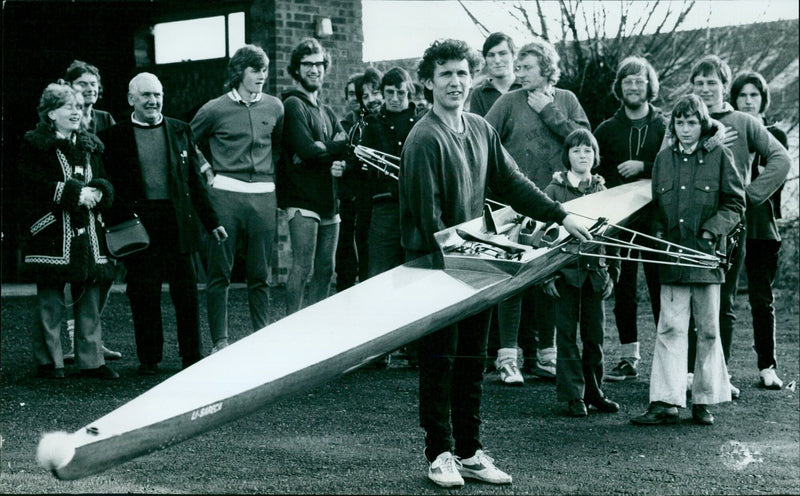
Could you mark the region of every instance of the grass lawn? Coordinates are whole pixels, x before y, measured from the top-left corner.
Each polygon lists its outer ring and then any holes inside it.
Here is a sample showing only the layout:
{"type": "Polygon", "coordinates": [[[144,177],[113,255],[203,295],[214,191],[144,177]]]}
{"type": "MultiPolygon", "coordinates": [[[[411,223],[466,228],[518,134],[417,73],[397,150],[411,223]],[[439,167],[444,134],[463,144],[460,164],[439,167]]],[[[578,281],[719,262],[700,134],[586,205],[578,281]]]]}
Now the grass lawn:
{"type": "MultiPolygon", "coordinates": [[[[500,466],[514,476],[514,485],[501,487],[469,482],[456,492],[438,488],[426,479],[422,432],[417,419],[417,371],[396,365],[386,370],[361,369],[325,385],[269,405],[254,414],[170,448],[147,455],[83,480],[60,482],[35,463],[35,448],[42,433],[54,430],[74,431],[130,400],[179,370],[174,315],[167,293],[163,298],[167,333],[162,374],[151,378],[136,375],[137,362],[127,297],[113,292],[103,318],[106,345],[125,354],[121,361],[111,362],[123,378],[110,382],[73,377],[77,370],[69,367],[66,381],[36,380],[28,336],[36,299],[32,297],[2,298],[2,390],[0,408],[0,493],[143,493],[316,494],[611,494],[800,494],[800,410],[796,388],[770,391],[759,389],[747,295],[741,296],[731,367],[734,383],[742,389],[740,400],[710,408],[718,421],[708,428],[687,421],[680,425],[650,428],[632,426],[628,420],[645,409],[648,399],[648,380],[655,332],[647,302],[640,306],[640,335],[643,357],[638,380],[604,385],[605,393],[623,406],[620,414],[594,414],[582,419],[566,418],[553,384],[529,378],[523,388],[501,386],[495,374],[486,375],[483,410],[483,441],[500,466]]],[[[779,375],[788,386],[800,377],[798,292],[781,291],[777,299],[779,375]]],[[[245,289],[231,292],[230,326],[233,339],[242,338],[250,327],[245,289]]],[[[609,304],[605,352],[607,370],[617,362],[618,341],[609,304]]],[[[284,302],[283,288],[272,289],[274,319],[280,318],[284,302]]],[[[206,326],[202,330],[205,350],[211,350],[206,326]]],[[[201,292],[201,320],[205,326],[204,296],[201,292]]],[[[681,411],[682,418],[690,419],[690,410],[681,411]]]]}

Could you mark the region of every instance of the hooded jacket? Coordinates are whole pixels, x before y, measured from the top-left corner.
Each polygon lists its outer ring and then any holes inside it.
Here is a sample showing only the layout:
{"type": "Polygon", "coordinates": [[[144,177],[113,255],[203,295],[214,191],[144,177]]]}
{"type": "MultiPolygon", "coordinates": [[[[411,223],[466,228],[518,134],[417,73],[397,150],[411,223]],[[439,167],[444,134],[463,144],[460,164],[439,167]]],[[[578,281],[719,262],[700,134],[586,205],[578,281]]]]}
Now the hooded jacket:
{"type": "Polygon", "coordinates": [[[332,109],[321,102],[313,103],[303,91],[291,90],[283,94],[284,112],[284,133],[282,143],[282,151],[277,172],[276,191],[279,208],[292,207],[306,209],[314,212],[324,219],[333,217],[338,213],[336,184],[330,170],[334,160],[344,160],[347,150],[347,140],[333,140],[336,134],[344,131],[332,109]],[[316,142],[320,142],[324,146],[319,146],[316,142]]]}
{"type": "MultiPolygon", "coordinates": [[[[731,151],[726,146],[708,146],[708,139],[702,138],[692,153],[688,154],[682,152],[677,142],[657,154],[653,170],[652,193],[654,205],[654,231],[656,236],[673,243],[710,254],[725,253],[727,235],[743,217],[745,206],[745,194],[741,176],[735,168],[731,151]],[[701,239],[702,230],[714,235],[714,240],[701,239]]],[[[725,279],[723,268],[712,269],[692,268],[669,265],[659,265],[659,279],[662,284],[721,284],[725,279]]]]}
{"type": "Polygon", "coordinates": [[[648,104],[649,109],[644,126],[640,129],[634,128],[630,119],[625,112],[624,106],[620,107],[612,117],[602,122],[594,132],[601,154],[600,164],[596,172],[604,178],[609,188],[643,178],[651,178],[655,158],[660,149],[664,136],[668,117],[663,114],[660,108],[648,104]],[[644,170],[639,176],[626,178],[620,174],[617,168],[620,164],[629,160],[641,160],[644,164],[644,170]]]}
{"type": "Polygon", "coordinates": [[[20,190],[28,237],[24,252],[24,270],[33,276],[35,282],[58,283],[87,283],[112,280],[115,266],[108,258],[102,228],[101,212],[113,204],[114,188],[106,178],[101,159],[103,144],[94,134],[78,130],[75,144],[66,139],[58,139],[52,127],[41,122],[35,129],[26,133],[20,148],[19,161],[20,190]],[[91,210],[79,204],[81,189],[86,186],[98,188],[102,193],[102,200],[91,210]]]}
{"type": "MultiPolygon", "coordinates": [[[[590,256],[582,256],[577,261],[567,265],[559,271],[568,285],[581,288],[588,277],[595,292],[602,292],[610,278],[609,269],[614,274],[613,278],[616,279],[619,272],[619,260],[612,259],[609,264],[604,258],[590,256]]],[[[590,182],[583,187],[574,187],[567,178],[567,170],[554,173],[552,181],[544,190],[545,194],[557,202],[562,203],[590,194],[605,190],[605,181],[602,176],[595,174],[591,176],[590,182]]],[[[601,254],[605,251],[601,248],[601,254]]]]}

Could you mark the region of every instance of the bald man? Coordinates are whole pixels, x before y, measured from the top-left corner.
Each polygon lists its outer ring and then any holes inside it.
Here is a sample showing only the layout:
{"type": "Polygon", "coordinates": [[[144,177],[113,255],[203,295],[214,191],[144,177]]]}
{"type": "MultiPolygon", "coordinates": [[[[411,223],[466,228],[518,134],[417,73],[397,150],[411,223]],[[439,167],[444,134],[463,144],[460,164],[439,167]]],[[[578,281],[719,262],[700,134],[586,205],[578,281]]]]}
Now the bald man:
{"type": "Polygon", "coordinates": [[[123,218],[137,214],[149,232],[151,242],[149,248],[122,259],[128,269],[127,292],[130,301],[141,375],[155,375],[163,354],[163,330],[161,316],[161,287],[163,282],[168,282],[176,314],[179,349],[184,369],[202,358],[199,330],[199,305],[196,275],[190,256],[201,247],[201,235],[198,218],[216,243],[224,242],[227,235],[210,203],[199,172],[204,161],[192,140],[190,124],[161,115],[164,87],[155,75],[141,72],[129,82],[128,103],[134,108],[131,116],[100,134],[105,146],[104,163],[109,164],[108,178],[119,187],[115,189],[116,216],[123,218]]]}

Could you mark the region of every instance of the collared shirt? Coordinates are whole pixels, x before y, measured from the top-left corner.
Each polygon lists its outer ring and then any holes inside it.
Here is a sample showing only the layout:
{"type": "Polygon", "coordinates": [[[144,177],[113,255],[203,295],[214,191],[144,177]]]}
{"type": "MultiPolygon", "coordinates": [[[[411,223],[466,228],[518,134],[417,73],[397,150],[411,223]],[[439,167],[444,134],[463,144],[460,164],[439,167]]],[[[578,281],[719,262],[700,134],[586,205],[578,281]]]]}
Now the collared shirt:
{"type": "Polygon", "coordinates": [[[59,139],[66,139],[70,140],[72,144],[76,144],[77,137],[76,133],[71,133],[71,135],[67,136],[61,133],[60,131],[56,130],[56,137],[59,139]]]}
{"type": "Polygon", "coordinates": [[[688,155],[693,153],[697,147],[698,143],[696,142],[692,147],[688,148],[688,149],[684,147],[682,143],[679,142],[679,149],[683,154],[687,154],[688,155]]]}
{"type": "Polygon", "coordinates": [[[144,127],[155,127],[161,124],[163,120],[163,114],[160,114],[156,123],[152,123],[143,122],[135,118],[135,113],[132,113],[131,118],[132,122],[137,125],[144,127]]]}
{"type": "MultiPolygon", "coordinates": [[[[485,116],[495,102],[503,94],[493,85],[491,77],[485,81],[472,89],[470,96],[470,107],[469,111],[478,115],[485,116]]],[[[509,92],[521,88],[521,86],[518,82],[514,81],[508,90],[509,92]]]]}
{"type": "Polygon", "coordinates": [[[246,105],[260,101],[262,98],[263,93],[259,92],[260,93],[254,95],[252,99],[248,101],[244,100],[240,93],[235,89],[233,89],[227,94],[233,101],[237,102],[242,103],[246,105]]]}

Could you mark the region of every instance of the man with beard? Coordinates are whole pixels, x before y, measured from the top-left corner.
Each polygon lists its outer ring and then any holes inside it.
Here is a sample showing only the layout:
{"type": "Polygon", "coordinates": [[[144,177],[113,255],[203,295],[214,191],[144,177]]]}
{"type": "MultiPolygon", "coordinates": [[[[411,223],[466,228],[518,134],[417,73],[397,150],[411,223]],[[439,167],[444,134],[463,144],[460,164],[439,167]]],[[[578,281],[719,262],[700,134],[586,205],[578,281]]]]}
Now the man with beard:
{"type": "MultiPolygon", "coordinates": [[[[353,161],[348,163],[343,175],[337,184],[339,200],[339,211],[341,219],[338,246],[336,253],[336,292],[345,290],[368,278],[369,269],[368,260],[368,237],[371,207],[367,192],[366,177],[359,163],[353,161]]],[[[369,66],[363,74],[354,81],[355,93],[361,115],[374,115],[378,113],[384,100],[379,87],[383,75],[377,70],[369,66]]]]}
{"type": "Polygon", "coordinates": [[[284,108],[279,99],[261,92],[267,77],[269,60],[265,52],[255,45],[246,45],[235,52],[228,65],[229,92],[206,103],[191,122],[193,136],[212,162],[201,169],[210,185],[209,198],[230,238],[226,244],[209,243],[206,293],[208,317],[214,352],[228,345],[227,310],[228,290],[238,243],[244,245],[249,306],[253,331],[266,327],[269,321],[269,294],[268,281],[270,261],[277,223],[275,173],[283,127],[284,108]]]}
{"type": "Polygon", "coordinates": [[[340,222],[334,177],[341,177],[345,167],[344,159],[347,152],[347,137],[333,110],[319,100],[319,91],[330,63],[329,55],[315,38],[305,38],[291,52],[288,72],[298,84],[296,88],[284,93],[285,121],[281,161],[278,170],[278,206],[287,212],[293,260],[287,281],[287,315],[302,309],[305,283],[313,271],[309,290],[308,305],[327,298],[335,264],[335,255],[340,222]]]}
{"type": "MultiPolygon", "coordinates": [[[[541,189],[549,185],[555,172],[565,170],[562,160],[563,141],[574,129],[583,128],[590,129],[588,119],[577,98],[572,92],[555,87],[560,75],[558,54],[551,44],[543,40],[537,40],[522,47],[517,55],[515,77],[521,88],[501,96],[492,106],[485,119],[496,129],[504,146],[519,165],[521,171],[541,189]]],[[[530,360],[532,373],[541,378],[554,380],[556,373],[555,325],[552,298],[543,293],[540,287],[534,287],[524,292],[524,298],[531,301],[525,306],[534,311],[521,312],[523,296],[513,296],[498,305],[499,348],[495,364],[500,373],[501,382],[511,385],[521,385],[524,379],[519,371],[518,338],[521,329],[526,332],[526,343],[521,347],[531,355],[536,348],[536,360],[530,360]]]]}
{"type": "Polygon", "coordinates": [[[486,62],[486,66],[489,76],[484,82],[475,86],[471,91],[469,111],[484,117],[496,100],[505,93],[520,88],[520,84],[515,80],[514,71],[514,64],[515,46],[513,40],[507,35],[501,32],[495,32],[487,37],[482,48],[482,54],[486,62]]]}
{"type": "MultiPolygon", "coordinates": [[[[601,157],[597,173],[605,178],[608,188],[651,176],[653,164],[665,133],[665,118],[660,109],[650,103],[658,97],[659,83],[656,72],[646,59],[633,56],[624,59],[619,65],[612,88],[613,95],[621,102],[621,106],[612,117],[601,123],[594,132],[599,145],[601,157]]],[[[638,263],[634,261],[623,261],[620,268],[619,279],[615,287],[615,304],[614,311],[621,348],[621,361],[604,377],[608,381],[614,382],[637,377],[640,357],[637,322],[637,295],[638,263]]],[[[658,320],[660,303],[659,294],[658,267],[650,263],[642,263],[649,292],[654,321],[658,320]]],[[[645,232],[650,232],[651,215],[644,215],[633,229],[645,232]]]]}

